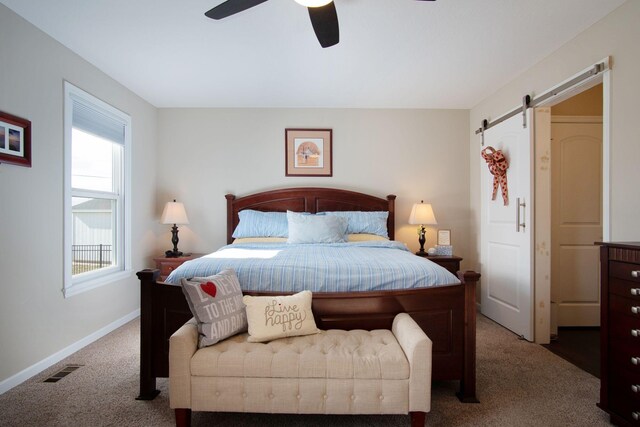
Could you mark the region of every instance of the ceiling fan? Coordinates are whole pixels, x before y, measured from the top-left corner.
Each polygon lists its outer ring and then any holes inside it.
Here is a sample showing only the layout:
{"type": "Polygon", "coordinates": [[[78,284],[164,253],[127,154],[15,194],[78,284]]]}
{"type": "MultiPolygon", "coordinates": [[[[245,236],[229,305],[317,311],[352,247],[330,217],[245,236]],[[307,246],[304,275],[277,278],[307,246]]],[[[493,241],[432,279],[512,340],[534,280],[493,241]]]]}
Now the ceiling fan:
{"type": "MultiPolygon", "coordinates": [[[[298,3],[308,8],[310,19],[320,45],[324,48],[332,46],[339,42],[339,32],[337,12],[333,0],[294,0],[298,3]]],[[[267,1],[268,0],[227,0],[216,6],[205,13],[206,16],[213,19],[219,20],[251,8],[267,1]]],[[[420,1],[436,1],[434,0],[417,0],[420,1]]]]}

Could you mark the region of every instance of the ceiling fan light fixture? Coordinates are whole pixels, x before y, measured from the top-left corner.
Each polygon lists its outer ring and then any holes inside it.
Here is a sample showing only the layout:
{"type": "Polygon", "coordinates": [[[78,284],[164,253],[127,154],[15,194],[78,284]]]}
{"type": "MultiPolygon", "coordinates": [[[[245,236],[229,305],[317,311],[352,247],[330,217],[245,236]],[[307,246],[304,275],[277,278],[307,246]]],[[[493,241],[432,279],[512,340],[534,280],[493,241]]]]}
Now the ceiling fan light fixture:
{"type": "Polygon", "coordinates": [[[306,7],[321,7],[326,5],[332,2],[332,0],[294,0],[298,3],[306,7]]]}

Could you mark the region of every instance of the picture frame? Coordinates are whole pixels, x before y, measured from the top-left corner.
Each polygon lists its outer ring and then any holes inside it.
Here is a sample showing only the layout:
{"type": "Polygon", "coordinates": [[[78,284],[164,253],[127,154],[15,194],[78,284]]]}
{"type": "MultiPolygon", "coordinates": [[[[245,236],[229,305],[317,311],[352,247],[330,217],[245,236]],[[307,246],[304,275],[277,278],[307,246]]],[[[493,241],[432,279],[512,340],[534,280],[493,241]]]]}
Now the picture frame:
{"type": "Polygon", "coordinates": [[[31,167],[31,121],[0,111],[0,163],[4,163],[27,167],[31,167]]]}
{"type": "Polygon", "coordinates": [[[439,245],[446,246],[450,246],[451,244],[451,230],[449,229],[442,229],[437,231],[437,244],[439,245]]]}
{"type": "Polygon", "coordinates": [[[287,128],[285,131],[285,176],[332,177],[332,129],[297,129],[287,128]]]}

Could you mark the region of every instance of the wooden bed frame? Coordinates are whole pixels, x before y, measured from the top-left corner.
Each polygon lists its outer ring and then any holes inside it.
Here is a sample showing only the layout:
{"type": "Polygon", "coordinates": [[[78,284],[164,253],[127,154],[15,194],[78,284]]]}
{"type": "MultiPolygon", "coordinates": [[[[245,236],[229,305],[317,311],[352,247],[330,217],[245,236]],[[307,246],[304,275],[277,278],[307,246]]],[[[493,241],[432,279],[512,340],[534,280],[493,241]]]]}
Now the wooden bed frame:
{"type": "MultiPolygon", "coordinates": [[[[475,395],[476,379],[476,310],[475,287],[480,275],[474,271],[457,272],[462,284],[416,289],[368,292],[314,293],[312,307],[317,325],[322,329],[390,329],[394,316],[401,311],[409,313],[433,341],[433,380],[460,380],[458,396],[463,402],[478,402],[475,395]]],[[[152,400],[159,392],[156,388],[156,377],[168,377],[169,337],[192,316],[180,287],[158,281],[159,271],[146,269],[137,273],[141,283],[141,355],[139,400],[152,400]]],[[[325,211],[389,211],[388,230],[390,239],[394,239],[395,219],[395,195],[389,195],[385,199],[350,191],[326,188],[291,188],[263,192],[238,198],[230,194],[226,195],[227,203],[227,243],[233,242],[232,233],[239,221],[238,212],[244,209],[267,211],[292,211],[313,213],[325,211]]],[[[253,295],[268,295],[264,293],[249,292],[253,295]]]]}

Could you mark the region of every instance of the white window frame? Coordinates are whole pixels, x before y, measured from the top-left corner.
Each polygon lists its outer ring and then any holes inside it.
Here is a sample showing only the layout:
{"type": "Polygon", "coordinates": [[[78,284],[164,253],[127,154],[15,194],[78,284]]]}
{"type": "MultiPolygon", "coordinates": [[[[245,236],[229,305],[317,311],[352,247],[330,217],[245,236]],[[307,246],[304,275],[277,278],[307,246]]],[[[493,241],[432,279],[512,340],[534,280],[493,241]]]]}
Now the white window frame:
{"type": "Polygon", "coordinates": [[[131,249],[131,117],[127,114],[102,101],[88,93],[65,81],[64,86],[64,254],[64,282],[62,290],[65,298],[120,280],[127,278],[132,275],[131,249]],[[98,191],[72,190],[72,122],[74,102],[79,103],[123,124],[124,128],[124,142],[119,170],[117,165],[114,169],[114,179],[119,180],[121,192],[115,196],[98,191]],[[72,196],[80,197],[116,199],[115,228],[115,265],[108,267],[72,276],[72,248],[73,236],[72,213],[72,196]]]}

